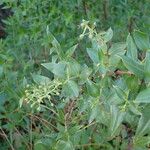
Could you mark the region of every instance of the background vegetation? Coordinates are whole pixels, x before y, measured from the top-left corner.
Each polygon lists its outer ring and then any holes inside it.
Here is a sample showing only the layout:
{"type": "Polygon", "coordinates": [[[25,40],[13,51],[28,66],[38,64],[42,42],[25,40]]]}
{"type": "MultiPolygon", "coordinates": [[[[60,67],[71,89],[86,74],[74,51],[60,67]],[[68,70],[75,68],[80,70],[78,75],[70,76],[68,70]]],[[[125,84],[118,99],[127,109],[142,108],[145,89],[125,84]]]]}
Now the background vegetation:
{"type": "Polygon", "coordinates": [[[150,47],[149,37],[150,29],[149,0],[65,0],[61,1],[57,0],[1,0],[1,6],[0,17],[2,18],[0,22],[0,36],[3,37],[0,41],[0,149],[5,150],[9,149],[16,150],[29,150],[33,149],[38,150],[91,150],[102,149],[106,150],[117,149],[121,149],[148,150],[150,142],[150,119],[149,115],[150,109],[149,101],[150,93],[150,55],[149,51],[150,47]]]}

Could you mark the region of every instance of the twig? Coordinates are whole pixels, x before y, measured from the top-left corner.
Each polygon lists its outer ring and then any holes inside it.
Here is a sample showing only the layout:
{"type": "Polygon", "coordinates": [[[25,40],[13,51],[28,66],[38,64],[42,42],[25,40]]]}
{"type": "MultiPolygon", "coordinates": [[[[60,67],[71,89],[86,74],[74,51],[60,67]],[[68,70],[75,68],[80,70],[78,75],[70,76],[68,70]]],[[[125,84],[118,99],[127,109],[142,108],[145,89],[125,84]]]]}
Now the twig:
{"type": "Polygon", "coordinates": [[[89,144],[76,145],[74,146],[78,147],[82,147],[95,146],[104,146],[102,147],[106,146],[106,145],[94,143],[87,143],[89,144]]]}
{"type": "Polygon", "coordinates": [[[133,73],[129,71],[115,70],[117,71],[112,72],[108,72],[108,76],[115,76],[113,75],[117,76],[124,75],[129,75],[129,76],[133,75],[133,73]]]}
{"type": "Polygon", "coordinates": [[[134,25],[134,21],[135,19],[131,16],[129,19],[127,27],[128,27],[128,31],[131,33],[133,31],[134,25]]]}
{"type": "Polygon", "coordinates": [[[81,1],[83,2],[83,8],[85,16],[87,16],[87,5],[85,0],[81,1]]]}
{"type": "Polygon", "coordinates": [[[108,18],[108,0],[104,0],[103,5],[104,18],[106,21],[108,18]]]}
{"type": "Polygon", "coordinates": [[[30,149],[32,150],[32,138],[33,140],[32,133],[32,116],[30,116],[30,132],[29,130],[30,134],[30,147],[31,145],[30,149]]]}
{"type": "Polygon", "coordinates": [[[3,135],[9,144],[11,149],[14,150],[15,150],[13,146],[9,140],[6,134],[2,128],[0,128],[1,131],[3,135]]]}
{"type": "Polygon", "coordinates": [[[125,71],[117,70],[116,72],[115,70],[115,75],[122,75],[126,74],[127,75],[131,75],[129,76],[133,75],[133,73],[129,71],[125,71]]]}
{"type": "MultiPolygon", "coordinates": [[[[23,138],[25,138],[23,136],[15,126],[15,128],[16,132],[23,138]]],[[[25,144],[28,148],[30,150],[30,149],[29,145],[25,142],[24,141],[25,144]]]]}
{"type": "MultiPolygon", "coordinates": [[[[54,130],[58,132],[59,130],[55,126],[46,120],[35,115],[32,115],[34,117],[43,123],[44,122],[54,128],[54,130]]],[[[45,125],[48,129],[51,129],[45,125]]],[[[31,115],[31,114],[30,114],[31,115]]]]}

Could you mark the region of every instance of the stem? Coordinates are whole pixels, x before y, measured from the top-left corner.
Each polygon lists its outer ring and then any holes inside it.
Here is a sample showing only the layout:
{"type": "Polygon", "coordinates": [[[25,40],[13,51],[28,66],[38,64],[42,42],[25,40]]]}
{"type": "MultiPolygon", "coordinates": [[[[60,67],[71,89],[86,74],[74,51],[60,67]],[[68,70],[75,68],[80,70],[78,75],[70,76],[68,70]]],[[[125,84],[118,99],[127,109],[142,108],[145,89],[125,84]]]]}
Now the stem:
{"type": "Polygon", "coordinates": [[[11,149],[14,150],[15,150],[13,146],[9,140],[6,134],[2,128],[0,128],[1,131],[3,135],[9,144],[11,149]]]}
{"type": "Polygon", "coordinates": [[[85,0],[82,1],[83,5],[83,8],[85,16],[87,16],[87,5],[85,0]]]}
{"type": "Polygon", "coordinates": [[[108,18],[108,14],[109,16],[108,9],[108,0],[104,0],[103,5],[104,18],[106,21],[108,18]]]}
{"type": "Polygon", "coordinates": [[[108,72],[108,76],[114,76],[114,75],[118,76],[122,75],[126,75],[130,76],[134,74],[133,73],[129,71],[125,71],[117,70],[113,72],[108,72]]]}
{"type": "Polygon", "coordinates": [[[89,144],[76,145],[74,146],[79,147],[83,147],[96,146],[100,146],[105,147],[107,146],[103,144],[93,143],[87,143],[89,144]]]}
{"type": "Polygon", "coordinates": [[[129,71],[125,71],[117,70],[116,72],[115,70],[115,75],[125,75],[123,74],[129,75],[133,75],[133,73],[129,71]]]}
{"type": "Polygon", "coordinates": [[[128,31],[131,33],[133,30],[133,25],[134,21],[133,23],[134,19],[133,17],[130,17],[128,24],[128,31]]]}
{"type": "Polygon", "coordinates": [[[30,118],[31,123],[30,121],[30,132],[29,130],[30,134],[30,147],[31,145],[30,149],[32,150],[32,115],[30,118]]]}

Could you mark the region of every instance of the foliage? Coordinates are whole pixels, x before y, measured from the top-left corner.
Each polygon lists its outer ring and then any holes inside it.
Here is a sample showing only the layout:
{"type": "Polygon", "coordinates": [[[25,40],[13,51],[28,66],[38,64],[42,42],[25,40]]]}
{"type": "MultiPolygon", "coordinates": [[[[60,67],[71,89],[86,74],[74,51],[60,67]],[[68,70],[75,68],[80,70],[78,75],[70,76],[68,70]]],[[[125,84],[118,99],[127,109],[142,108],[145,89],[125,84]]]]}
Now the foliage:
{"type": "Polygon", "coordinates": [[[150,119],[149,115],[150,105],[150,48],[149,35],[133,28],[140,28],[149,32],[147,28],[149,22],[147,13],[149,4],[147,0],[142,1],[145,5],[141,2],[129,1],[120,1],[114,0],[110,1],[100,0],[96,1],[73,0],[60,2],[55,0],[47,0],[39,1],[35,0],[19,1],[2,0],[0,3],[5,3],[6,8],[11,8],[14,15],[3,22],[6,24],[7,38],[0,41],[0,79],[1,83],[0,88],[0,149],[24,150],[28,149],[43,150],[57,150],[62,149],[66,150],[85,149],[93,150],[98,149],[123,149],[138,149],[145,150],[149,148],[150,142],[150,119]],[[119,42],[126,37],[127,30],[132,33],[128,34],[126,42],[119,42]],[[97,31],[104,28],[107,31],[97,31]],[[92,20],[90,22],[82,19],[92,20]],[[69,12],[74,9],[74,13],[69,12]],[[115,39],[112,40],[113,34],[115,39]],[[80,24],[79,28],[76,26],[80,24]]]}

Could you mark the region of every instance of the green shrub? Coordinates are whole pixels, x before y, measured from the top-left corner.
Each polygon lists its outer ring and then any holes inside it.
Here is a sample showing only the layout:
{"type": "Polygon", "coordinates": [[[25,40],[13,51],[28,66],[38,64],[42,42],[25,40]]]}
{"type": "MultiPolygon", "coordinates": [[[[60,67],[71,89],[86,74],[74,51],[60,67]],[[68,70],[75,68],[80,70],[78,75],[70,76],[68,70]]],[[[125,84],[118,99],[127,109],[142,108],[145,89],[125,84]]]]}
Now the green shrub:
{"type": "Polygon", "coordinates": [[[129,148],[136,149],[146,149],[146,148],[150,142],[149,131],[150,133],[150,120],[148,116],[149,108],[149,98],[150,94],[149,81],[149,47],[150,49],[149,39],[147,35],[136,30],[132,36],[129,34],[125,43],[115,43],[111,44],[110,41],[113,35],[111,28],[104,32],[97,33],[94,26],[90,27],[88,22],[84,21],[81,25],[84,31],[79,38],[83,38],[87,35],[91,42],[91,46],[87,48],[87,53],[91,61],[87,63],[85,58],[82,64],[76,61],[74,54],[75,50],[79,48],[75,45],[63,53],[58,42],[54,37],[52,42],[53,48],[51,55],[53,61],[41,65],[53,74],[52,78],[40,75],[32,75],[33,79],[36,83],[30,86],[25,95],[21,101],[21,104],[31,106],[31,111],[33,118],[38,115],[39,118],[45,121],[36,123],[37,119],[33,120],[36,125],[35,129],[32,129],[32,134],[34,145],[38,150],[39,144],[44,149],[62,149],[66,150],[73,149],[125,149],[129,148]],[[143,52],[146,56],[143,58],[138,55],[138,50],[143,52]],[[36,128],[43,130],[37,134],[36,128]],[[45,143],[46,140],[49,143],[45,143]],[[50,88],[51,90],[46,91],[50,88]]]}
{"type": "Polygon", "coordinates": [[[0,41],[0,102],[0,149],[9,149],[24,150],[28,149],[43,150],[52,149],[57,150],[62,149],[66,150],[81,149],[87,149],[91,150],[100,149],[140,149],[145,150],[149,148],[150,140],[150,121],[149,117],[150,77],[149,53],[150,45],[148,33],[149,33],[149,20],[148,9],[150,4],[148,0],[140,1],[119,1],[115,0],[111,1],[101,0],[83,1],[65,0],[61,2],[54,0],[45,0],[41,1],[37,0],[25,0],[18,1],[2,0],[0,3],[5,3],[6,7],[11,8],[14,14],[4,21],[8,35],[6,38],[0,41]],[[133,28],[145,30],[147,34],[136,30],[133,32],[133,28]],[[90,23],[82,19],[86,19],[97,23],[90,23]],[[100,29],[103,30],[109,29],[105,32],[99,32],[100,29]],[[126,40],[122,40],[127,37],[126,42],[119,42],[126,40]],[[128,30],[131,34],[127,36],[128,30]],[[112,39],[114,30],[114,39],[112,39]],[[81,20],[83,21],[79,27],[81,20]]]}

